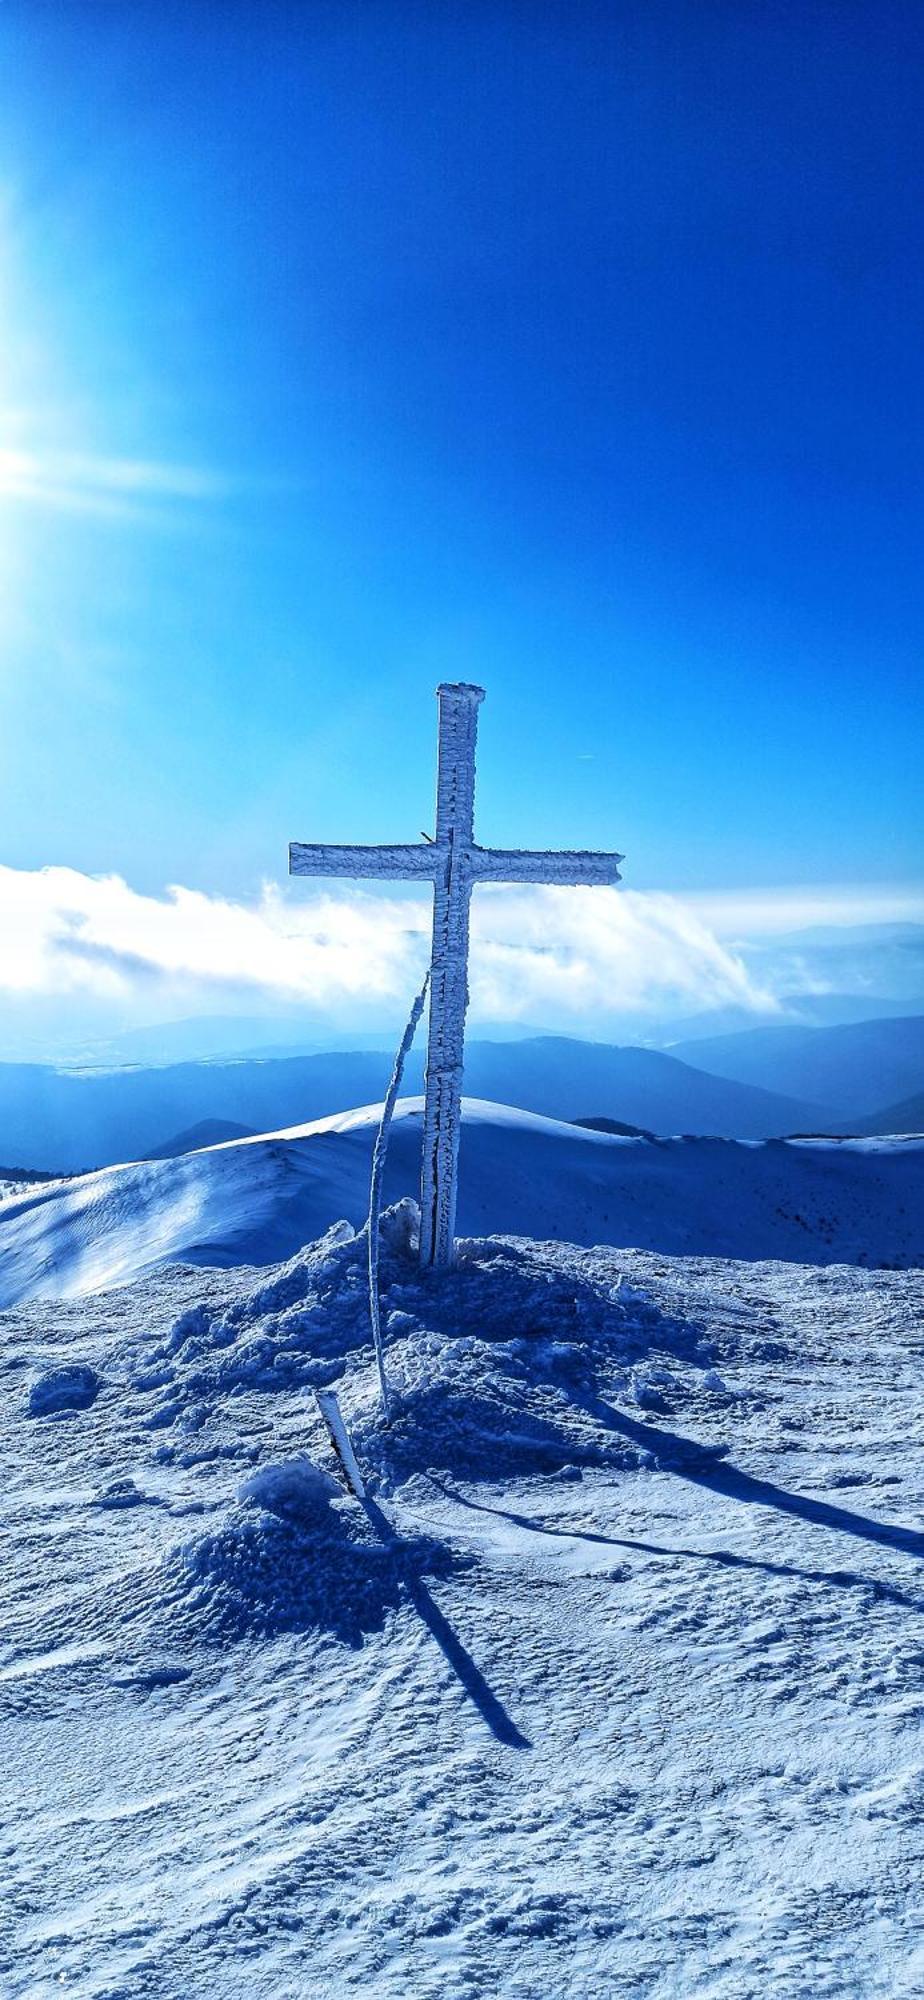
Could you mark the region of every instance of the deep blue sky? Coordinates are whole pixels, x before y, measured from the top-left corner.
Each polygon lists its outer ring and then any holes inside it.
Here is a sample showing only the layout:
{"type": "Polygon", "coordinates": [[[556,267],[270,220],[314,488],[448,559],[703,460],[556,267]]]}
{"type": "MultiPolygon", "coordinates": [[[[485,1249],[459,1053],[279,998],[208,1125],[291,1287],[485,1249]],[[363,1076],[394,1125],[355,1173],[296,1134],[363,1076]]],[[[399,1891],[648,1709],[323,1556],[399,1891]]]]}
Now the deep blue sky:
{"type": "Polygon", "coordinates": [[[923,602],[924,12],[885,4],[477,5],[46,5],[7,0],[0,21],[4,445],[16,455],[2,508],[0,734],[4,861],[120,871],[142,889],[177,881],[244,894],[283,869],[288,838],[412,838],[430,822],[437,678],[485,682],[477,832],[486,842],[624,847],[634,887],[897,881],[921,872],[919,661],[923,602]]]}

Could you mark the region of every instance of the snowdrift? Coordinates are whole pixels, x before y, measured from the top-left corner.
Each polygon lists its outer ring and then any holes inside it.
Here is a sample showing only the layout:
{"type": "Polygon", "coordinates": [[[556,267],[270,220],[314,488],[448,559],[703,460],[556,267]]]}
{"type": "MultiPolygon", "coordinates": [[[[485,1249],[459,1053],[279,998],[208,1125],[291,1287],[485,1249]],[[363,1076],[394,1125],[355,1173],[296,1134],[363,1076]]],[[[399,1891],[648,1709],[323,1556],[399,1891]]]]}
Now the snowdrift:
{"type": "MultiPolygon", "coordinates": [[[[679,1254],[903,1267],[924,1262],[924,1138],[744,1142],[702,1138],[647,1141],[599,1133],[469,1098],[465,1104],[458,1231],[465,1235],[506,1234],[587,1245],[606,1244],[679,1254]]],[[[0,1203],[0,1306],[35,1298],[68,1297],[121,1284],[165,1263],[265,1264],[286,1258],[341,1217],[358,1227],[367,1212],[370,1155],[381,1107],[374,1105],[269,1135],[208,1148],[182,1157],[124,1165],[64,1182],[42,1184],[0,1203]]],[[[409,1097],[398,1102],[384,1192],[389,1203],[417,1192],[423,1100],[409,1097]]]]}

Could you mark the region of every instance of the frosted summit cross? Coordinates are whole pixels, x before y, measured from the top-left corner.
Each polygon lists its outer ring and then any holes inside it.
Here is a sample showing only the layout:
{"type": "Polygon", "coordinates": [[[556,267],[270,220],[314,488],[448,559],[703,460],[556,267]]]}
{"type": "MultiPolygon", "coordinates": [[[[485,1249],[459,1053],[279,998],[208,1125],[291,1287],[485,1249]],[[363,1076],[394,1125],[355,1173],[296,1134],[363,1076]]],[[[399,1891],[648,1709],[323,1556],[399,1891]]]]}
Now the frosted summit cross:
{"type": "Polygon", "coordinates": [[[579,851],[541,852],[481,848],[474,843],[473,826],[477,712],[485,691],[476,685],[443,683],[437,690],[439,705],[438,771],[435,839],[421,844],[370,846],[291,843],[290,874],[303,876],[430,880],[434,886],[429,1022],[421,1183],[420,1264],[448,1268],[453,1259],[467,983],[470,899],[476,882],[537,883],[570,886],[618,883],[620,854],[579,851]]]}

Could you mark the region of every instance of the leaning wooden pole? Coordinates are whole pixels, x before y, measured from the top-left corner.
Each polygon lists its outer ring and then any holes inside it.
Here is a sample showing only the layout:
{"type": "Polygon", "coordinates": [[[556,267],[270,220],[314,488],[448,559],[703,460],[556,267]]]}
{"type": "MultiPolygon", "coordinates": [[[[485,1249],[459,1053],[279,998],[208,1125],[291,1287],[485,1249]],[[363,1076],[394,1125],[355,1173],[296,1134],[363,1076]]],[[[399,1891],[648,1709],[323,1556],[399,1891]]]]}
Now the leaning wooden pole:
{"type": "Polygon", "coordinates": [[[421,1184],[420,1262],[423,1267],[448,1268],[453,1260],[467,984],[470,903],[472,888],[470,852],[473,842],[475,760],[478,711],[485,690],[470,684],[443,684],[438,688],[439,734],[432,957],[421,1184]]]}

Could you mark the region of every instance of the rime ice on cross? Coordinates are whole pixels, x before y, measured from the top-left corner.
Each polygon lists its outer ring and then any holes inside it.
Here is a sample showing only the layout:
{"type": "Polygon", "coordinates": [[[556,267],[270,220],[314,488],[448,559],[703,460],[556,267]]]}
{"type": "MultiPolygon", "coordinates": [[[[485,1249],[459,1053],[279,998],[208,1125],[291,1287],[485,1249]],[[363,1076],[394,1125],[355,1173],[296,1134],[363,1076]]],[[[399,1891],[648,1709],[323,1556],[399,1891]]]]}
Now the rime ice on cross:
{"type": "Polygon", "coordinates": [[[302,876],[432,880],[434,887],[429,1023],[421,1184],[420,1262],[424,1266],[449,1267],[453,1257],[467,984],[470,898],[475,882],[540,883],[562,885],[593,885],[619,882],[618,853],[540,852],[483,849],[473,842],[473,821],[477,711],[485,691],[476,685],[440,684],[436,837],[419,845],[349,846],[291,843],[290,874],[302,876]]]}

